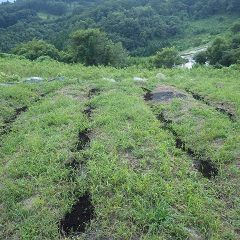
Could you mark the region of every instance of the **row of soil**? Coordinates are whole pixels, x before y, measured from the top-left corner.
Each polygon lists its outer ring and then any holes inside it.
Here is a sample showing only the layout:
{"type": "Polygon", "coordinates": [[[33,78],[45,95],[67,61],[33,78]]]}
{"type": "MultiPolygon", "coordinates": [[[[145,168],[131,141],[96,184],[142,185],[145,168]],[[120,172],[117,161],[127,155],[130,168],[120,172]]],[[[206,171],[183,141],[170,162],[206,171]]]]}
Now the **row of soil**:
{"type": "Polygon", "coordinates": [[[92,102],[95,107],[92,125],[92,131],[100,133],[96,135],[86,153],[88,157],[87,166],[89,174],[89,185],[92,201],[95,207],[95,217],[90,226],[85,231],[83,239],[157,239],[161,238],[170,239],[190,239],[194,237],[201,239],[218,236],[225,230],[222,226],[220,220],[215,226],[218,215],[213,211],[217,204],[211,192],[204,188],[205,181],[193,170],[190,159],[176,149],[170,133],[164,129],[159,129],[159,122],[146,104],[135,92],[135,87],[128,86],[128,93],[125,92],[125,87],[118,86],[118,92],[114,89],[93,98],[92,102]]]}
{"type": "MultiPolygon", "coordinates": [[[[143,87],[145,94],[144,98],[149,104],[156,117],[161,123],[161,128],[170,132],[173,136],[175,140],[175,147],[188,155],[194,164],[193,165],[203,176],[209,179],[213,179],[206,186],[206,188],[212,188],[214,197],[221,202],[221,207],[217,206],[215,210],[219,215],[225,226],[225,227],[233,229],[227,234],[233,239],[239,239],[239,231],[238,218],[235,213],[239,211],[239,203],[238,205],[239,193],[236,183],[239,179],[239,169],[237,165],[236,156],[238,154],[237,145],[232,139],[239,139],[234,129],[233,119],[229,116],[230,121],[218,119],[218,114],[215,114],[211,109],[206,111],[205,119],[207,123],[207,131],[203,128],[199,127],[200,123],[195,120],[191,122],[191,116],[194,120],[197,116],[189,114],[188,107],[182,109],[178,107],[181,106],[180,102],[194,106],[193,99],[189,98],[187,93],[182,91],[178,92],[176,88],[168,90],[161,88],[153,92],[143,87]],[[223,134],[224,127],[229,137],[224,140],[230,139],[230,144],[226,144],[228,152],[223,155],[224,158],[217,164],[215,159],[208,155],[207,148],[201,154],[190,146],[198,146],[190,142],[186,142],[183,138],[184,137],[183,133],[194,134],[199,135],[199,137],[194,138],[201,141],[197,143],[206,146],[204,139],[201,139],[201,131],[212,134],[211,128],[216,130],[216,135],[223,134]],[[192,126],[195,122],[196,126],[195,131],[187,131],[183,132],[184,128],[180,124],[189,124],[185,126],[192,126]],[[216,127],[215,125],[219,124],[218,121],[222,123],[221,127],[216,127]],[[211,115],[215,117],[215,121],[211,119],[211,115]],[[181,120],[185,117],[186,121],[181,120]],[[173,116],[178,117],[175,120],[173,116]]],[[[212,156],[219,156],[217,154],[220,149],[216,148],[216,154],[212,154],[212,156]]],[[[198,101],[202,102],[203,100],[195,96],[194,99],[198,101]]],[[[214,143],[212,145],[212,149],[214,153],[214,143]]],[[[211,141],[208,144],[211,149],[211,141]]],[[[185,137],[184,139],[194,139],[185,137]]],[[[214,110],[217,112],[220,110],[216,109],[214,110]]],[[[203,122],[203,118],[199,119],[203,122]]],[[[196,108],[191,108],[194,109],[200,110],[196,108]]],[[[198,104],[196,106],[202,106],[198,104]]],[[[220,141],[221,144],[225,144],[220,141]]],[[[210,104],[205,105],[210,106],[210,104]]]]}
{"type": "Polygon", "coordinates": [[[193,98],[206,104],[206,105],[214,107],[216,111],[218,111],[222,113],[227,116],[228,116],[229,119],[234,122],[235,120],[236,122],[236,115],[235,115],[233,110],[231,106],[228,104],[222,102],[222,103],[217,104],[219,106],[216,106],[216,104],[210,102],[210,101],[205,98],[207,97],[202,96],[197,93],[192,91],[189,89],[185,89],[186,91],[187,92],[191,94],[193,98]]]}
{"type": "MultiPolygon", "coordinates": [[[[77,201],[72,207],[71,209],[60,222],[60,225],[59,225],[62,236],[69,236],[78,235],[85,232],[86,228],[94,217],[95,210],[91,200],[91,195],[89,191],[86,191],[77,201]]],[[[88,148],[90,147],[91,139],[90,140],[91,130],[88,128],[83,130],[79,131],[78,137],[78,141],[76,147],[76,151],[80,152],[84,152],[88,148]]],[[[87,159],[80,161],[73,159],[71,163],[67,165],[75,171],[75,172],[80,170],[80,165],[86,165],[87,159]]],[[[90,122],[91,120],[92,112],[94,108],[89,104],[83,111],[83,113],[90,122]]],[[[99,93],[99,89],[95,88],[91,88],[87,94],[88,102],[92,98],[99,93]]]]}
{"type": "Polygon", "coordinates": [[[1,115],[0,120],[0,136],[8,134],[11,130],[13,124],[16,120],[22,113],[27,111],[30,106],[45,98],[49,94],[53,94],[53,92],[61,88],[65,83],[47,83],[42,85],[34,84],[29,85],[23,84],[16,86],[12,85],[8,86],[1,86],[1,90],[2,94],[0,102],[1,104],[0,111],[1,115]]]}
{"type": "Polygon", "coordinates": [[[188,147],[186,147],[186,143],[182,140],[175,130],[171,127],[172,121],[165,118],[164,113],[160,113],[157,117],[157,118],[160,122],[164,124],[162,127],[172,133],[175,139],[176,144],[176,148],[180,149],[187,154],[191,158],[194,163],[195,168],[205,177],[207,177],[209,179],[218,175],[218,171],[217,166],[210,160],[212,159],[203,159],[203,157],[202,156],[197,154],[194,150],[188,147]]]}
{"type": "MultiPolygon", "coordinates": [[[[82,218],[87,218],[83,222],[88,221],[88,216],[93,210],[90,206],[86,214],[84,204],[89,206],[90,199],[83,187],[80,187],[78,183],[84,184],[85,179],[78,174],[77,170],[72,167],[67,167],[69,159],[74,158],[75,154],[72,150],[72,146],[77,146],[74,148],[84,148],[86,143],[85,140],[81,142],[76,140],[83,135],[87,128],[88,124],[86,117],[82,114],[83,110],[83,103],[72,97],[65,94],[58,93],[55,95],[46,97],[41,101],[33,104],[29,110],[24,114],[20,114],[14,126],[14,131],[10,132],[5,137],[1,147],[1,163],[0,177],[1,181],[0,192],[0,198],[1,216],[0,223],[1,227],[0,236],[1,239],[24,239],[26,235],[30,239],[59,239],[59,225],[55,223],[59,220],[60,216],[64,216],[66,210],[70,208],[77,196],[82,195],[76,205],[77,209],[80,205],[83,210],[76,210],[82,213],[82,218]],[[79,129],[80,134],[76,134],[79,129]]],[[[80,227],[85,228],[85,223],[80,227]]]]}

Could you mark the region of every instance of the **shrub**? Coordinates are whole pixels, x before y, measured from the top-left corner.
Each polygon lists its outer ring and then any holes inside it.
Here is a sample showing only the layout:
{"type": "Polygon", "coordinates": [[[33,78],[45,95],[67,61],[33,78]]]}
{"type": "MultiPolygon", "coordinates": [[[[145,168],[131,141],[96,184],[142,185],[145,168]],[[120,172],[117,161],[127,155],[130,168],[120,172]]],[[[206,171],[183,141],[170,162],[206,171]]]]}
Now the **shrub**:
{"type": "Polygon", "coordinates": [[[87,30],[81,30],[74,32],[71,36],[71,48],[70,53],[74,62],[78,62],[82,63],[86,65],[111,65],[115,67],[122,67],[126,65],[128,56],[126,51],[123,48],[121,43],[114,43],[107,37],[106,33],[102,32],[98,29],[89,29],[87,30]]]}
{"type": "Polygon", "coordinates": [[[205,51],[204,51],[197,53],[194,57],[194,61],[195,59],[196,63],[201,64],[205,64],[207,60],[207,52],[205,51]]]}
{"type": "Polygon", "coordinates": [[[46,42],[42,40],[37,40],[35,39],[27,43],[21,44],[16,47],[12,50],[12,53],[17,55],[21,55],[28,59],[33,60],[35,60],[43,56],[47,56],[53,59],[58,60],[59,58],[59,52],[55,47],[55,46],[46,42]]]}
{"type": "Polygon", "coordinates": [[[240,32],[240,22],[235,23],[231,28],[231,31],[235,34],[240,32]]]}
{"type": "Polygon", "coordinates": [[[170,68],[176,65],[183,63],[183,59],[179,56],[178,51],[173,47],[169,48],[164,48],[159,52],[156,55],[153,61],[155,67],[163,67],[170,68]]]}

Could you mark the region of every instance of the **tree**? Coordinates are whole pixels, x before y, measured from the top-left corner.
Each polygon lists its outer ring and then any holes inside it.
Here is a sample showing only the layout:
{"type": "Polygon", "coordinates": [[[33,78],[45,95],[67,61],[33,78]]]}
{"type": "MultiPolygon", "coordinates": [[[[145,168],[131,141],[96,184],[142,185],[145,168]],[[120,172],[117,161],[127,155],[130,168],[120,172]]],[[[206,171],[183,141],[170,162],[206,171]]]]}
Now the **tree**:
{"type": "Polygon", "coordinates": [[[72,43],[70,53],[74,62],[80,62],[87,65],[111,65],[117,67],[121,67],[126,64],[127,56],[127,52],[123,48],[121,43],[116,44],[109,40],[106,33],[102,32],[98,29],[89,29],[87,30],[81,30],[74,32],[71,36],[71,41],[72,43]]]}
{"type": "Polygon", "coordinates": [[[226,40],[222,38],[218,37],[220,38],[215,39],[212,45],[208,48],[207,53],[208,51],[208,58],[210,62],[211,65],[220,64],[221,64],[224,53],[224,52],[228,50],[228,46],[226,40]]]}
{"type": "Polygon", "coordinates": [[[194,56],[194,60],[198,63],[201,64],[205,64],[207,60],[207,52],[206,51],[202,51],[200,52],[194,56]]]}
{"type": "Polygon", "coordinates": [[[31,60],[34,60],[42,56],[48,56],[53,59],[58,60],[59,58],[59,52],[55,47],[55,46],[46,42],[42,40],[37,40],[35,39],[27,43],[21,44],[16,47],[12,50],[12,53],[18,55],[22,55],[27,58],[31,60]]]}
{"type": "Polygon", "coordinates": [[[231,28],[231,30],[234,34],[239,33],[240,33],[240,22],[238,22],[234,24],[231,28]]]}
{"type": "Polygon", "coordinates": [[[220,65],[225,66],[229,66],[233,64],[238,63],[240,62],[240,35],[238,34],[232,36],[225,39],[223,38],[217,38],[213,43],[208,49],[207,54],[211,65],[220,66],[220,65]]]}
{"type": "Polygon", "coordinates": [[[153,61],[156,68],[157,67],[165,67],[170,68],[174,66],[182,63],[183,61],[183,60],[179,55],[177,49],[173,47],[169,48],[164,48],[159,52],[156,55],[153,61]]]}

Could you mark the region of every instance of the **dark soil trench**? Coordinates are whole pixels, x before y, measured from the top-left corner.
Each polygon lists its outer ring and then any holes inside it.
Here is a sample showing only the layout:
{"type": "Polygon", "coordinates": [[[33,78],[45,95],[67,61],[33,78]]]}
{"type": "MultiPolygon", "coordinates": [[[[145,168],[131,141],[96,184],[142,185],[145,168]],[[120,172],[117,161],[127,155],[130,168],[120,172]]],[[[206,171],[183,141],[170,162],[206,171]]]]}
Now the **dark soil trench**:
{"type": "Polygon", "coordinates": [[[94,217],[94,208],[91,202],[91,197],[89,193],[85,193],[84,195],[80,197],[73,207],[72,206],[71,212],[67,213],[65,217],[60,222],[60,226],[61,232],[63,236],[76,235],[85,232],[86,227],[94,217]]]}
{"type": "Polygon", "coordinates": [[[1,135],[7,134],[7,133],[11,132],[11,128],[14,121],[15,123],[15,121],[21,113],[26,112],[28,110],[28,106],[23,106],[23,107],[15,109],[15,113],[11,118],[4,122],[4,126],[1,128],[3,129],[1,135]]]}
{"type": "Polygon", "coordinates": [[[188,89],[185,89],[185,91],[192,95],[192,96],[194,99],[202,102],[209,106],[214,107],[216,111],[220,112],[225,115],[228,116],[229,119],[234,122],[235,120],[236,122],[236,115],[235,117],[234,113],[230,112],[230,110],[225,109],[222,107],[217,107],[213,105],[215,104],[212,104],[208,101],[202,96],[188,89]]]}
{"type": "MultiPolygon", "coordinates": [[[[197,154],[193,149],[186,147],[186,143],[182,140],[175,130],[170,126],[173,122],[165,117],[163,112],[161,112],[161,113],[157,115],[157,119],[163,124],[162,128],[170,132],[171,132],[175,139],[176,148],[180,149],[188,155],[193,160],[195,168],[200,172],[201,172],[203,176],[209,179],[210,179],[218,175],[218,170],[216,166],[212,163],[211,159],[203,159],[203,157],[197,154]]],[[[173,98],[173,94],[167,93],[169,92],[158,93],[153,95],[149,89],[143,88],[143,89],[146,93],[144,97],[145,101],[149,101],[153,100],[160,101],[168,100],[172,98],[173,98]]],[[[179,97],[184,97],[184,94],[183,96],[179,94],[179,97]]],[[[175,97],[177,96],[176,94],[175,97]]]]}
{"type": "Polygon", "coordinates": [[[187,153],[188,156],[190,156],[194,163],[195,168],[200,172],[201,172],[203,176],[209,179],[210,179],[218,175],[218,170],[216,166],[214,165],[210,159],[202,159],[202,157],[200,155],[196,154],[194,150],[186,147],[186,143],[180,138],[174,129],[172,129],[171,125],[172,121],[165,118],[163,113],[160,113],[157,117],[160,122],[164,124],[163,127],[165,129],[172,133],[175,139],[176,144],[176,148],[180,149],[186,153],[187,153]]]}
{"type": "MultiPolygon", "coordinates": [[[[95,214],[94,207],[91,200],[91,195],[88,191],[82,196],[80,197],[72,207],[71,211],[65,215],[65,216],[60,222],[59,226],[62,236],[67,236],[78,235],[81,233],[85,232],[87,225],[89,225],[95,214]]],[[[90,145],[91,140],[89,136],[91,132],[90,128],[79,132],[78,137],[78,141],[76,147],[76,151],[83,151],[87,149],[90,145]]],[[[76,171],[84,163],[78,161],[75,159],[65,167],[69,167],[76,171]]],[[[85,108],[83,112],[90,121],[93,113],[94,107],[90,105],[85,108]]],[[[89,90],[88,97],[89,101],[93,97],[99,93],[99,89],[95,88],[89,90]]]]}
{"type": "MultiPolygon", "coordinates": [[[[22,113],[27,111],[28,110],[28,106],[23,106],[15,109],[15,114],[9,119],[4,122],[4,127],[3,125],[1,133],[0,135],[4,135],[10,133],[11,131],[12,125],[16,120],[22,113]]],[[[46,94],[39,94],[41,95],[32,102],[35,103],[41,100],[45,95],[46,94]]]]}

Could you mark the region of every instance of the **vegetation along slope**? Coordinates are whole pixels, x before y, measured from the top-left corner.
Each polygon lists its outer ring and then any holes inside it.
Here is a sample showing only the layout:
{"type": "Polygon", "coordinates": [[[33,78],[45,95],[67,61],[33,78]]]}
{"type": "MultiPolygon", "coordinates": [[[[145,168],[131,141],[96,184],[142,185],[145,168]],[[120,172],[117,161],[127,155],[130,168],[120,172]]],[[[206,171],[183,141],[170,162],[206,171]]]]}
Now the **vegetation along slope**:
{"type": "Polygon", "coordinates": [[[169,1],[101,0],[90,1],[50,0],[17,0],[13,3],[5,2],[0,5],[0,239],[21,239],[26,240],[39,239],[74,239],[79,240],[88,239],[211,240],[240,240],[240,83],[240,6],[238,0],[173,0],[169,1]]]}

